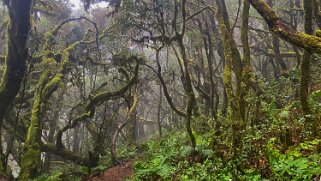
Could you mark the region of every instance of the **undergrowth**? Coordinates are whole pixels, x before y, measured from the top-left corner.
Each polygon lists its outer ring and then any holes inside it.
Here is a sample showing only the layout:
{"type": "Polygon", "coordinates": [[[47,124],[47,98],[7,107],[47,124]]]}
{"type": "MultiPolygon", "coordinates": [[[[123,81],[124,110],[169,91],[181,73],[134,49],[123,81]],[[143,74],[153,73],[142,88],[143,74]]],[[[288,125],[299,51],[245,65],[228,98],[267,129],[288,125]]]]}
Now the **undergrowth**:
{"type": "MultiPolygon", "coordinates": [[[[160,140],[154,140],[147,143],[146,150],[143,158],[135,163],[135,175],[134,180],[144,180],[148,181],[165,180],[199,181],[226,180],[234,180],[233,173],[233,160],[226,161],[219,158],[211,148],[211,144],[210,140],[211,134],[199,135],[196,136],[198,142],[196,162],[192,163],[190,158],[191,148],[188,144],[188,138],[187,134],[181,132],[172,134],[160,140]]],[[[315,179],[321,175],[321,155],[318,151],[320,142],[318,139],[310,141],[306,141],[291,147],[286,150],[278,150],[277,138],[271,137],[261,152],[254,163],[250,161],[245,165],[244,169],[239,172],[238,179],[241,180],[258,181],[269,180],[292,180],[296,181],[303,180],[311,180],[315,179]]],[[[241,161],[246,159],[249,160],[254,159],[249,155],[243,155],[242,158],[235,159],[241,161]]]]}

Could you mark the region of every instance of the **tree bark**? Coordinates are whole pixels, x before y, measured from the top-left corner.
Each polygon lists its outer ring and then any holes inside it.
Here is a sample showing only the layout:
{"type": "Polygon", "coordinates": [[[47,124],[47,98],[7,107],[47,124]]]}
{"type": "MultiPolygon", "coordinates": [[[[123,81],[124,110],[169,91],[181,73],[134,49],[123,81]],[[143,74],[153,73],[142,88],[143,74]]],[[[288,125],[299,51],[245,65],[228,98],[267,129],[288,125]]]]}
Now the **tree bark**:
{"type": "Polygon", "coordinates": [[[26,180],[33,179],[37,176],[41,163],[41,152],[40,148],[42,132],[42,123],[44,115],[46,111],[46,105],[53,94],[61,84],[63,78],[68,64],[71,53],[79,44],[84,43],[84,41],[79,41],[74,43],[63,50],[61,63],[59,63],[54,59],[50,40],[54,38],[55,32],[64,24],[60,24],[54,31],[51,31],[47,38],[43,51],[46,53],[42,60],[41,64],[45,67],[41,74],[40,78],[36,87],[36,91],[34,97],[34,104],[32,109],[30,125],[28,131],[26,141],[24,147],[24,153],[21,164],[21,169],[20,180],[26,180]],[[51,66],[57,66],[57,69],[52,69],[51,66]]]}
{"type": "Polygon", "coordinates": [[[117,128],[115,133],[114,133],[112,137],[111,152],[112,160],[114,164],[121,164],[121,161],[118,159],[117,154],[116,145],[117,147],[117,138],[119,134],[130,120],[137,115],[135,115],[135,114],[138,102],[138,94],[137,90],[136,90],[133,96],[133,101],[131,106],[127,113],[125,121],[117,128]]]}
{"type": "MultiPolygon", "coordinates": [[[[129,109],[132,109],[129,118],[128,116],[127,132],[126,137],[127,135],[127,140],[130,146],[131,145],[135,145],[136,143],[137,138],[136,133],[136,127],[137,115],[136,108],[134,108],[130,107],[130,105],[138,104],[134,102],[137,101],[136,95],[130,95],[130,99],[129,109]]],[[[136,92],[133,94],[137,94],[136,92]]],[[[137,87],[136,85],[135,87],[137,87]]]]}
{"type": "MultiPolygon", "coordinates": [[[[310,114],[311,112],[308,102],[309,89],[310,77],[310,64],[312,57],[312,52],[308,50],[304,50],[303,56],[301,64],[300,86],[300,97],[302,109],[305,115],[310,114]]],[[[314,34],[313,25],[313,1],[311,0],[304,0],[304,21],[305,19],[304,26],[305,32],[310,35],[314,34]]]]}
{"type": "MultiPolygon", "coordinates": [[[[5,71],[4,71],[0,86],[0,129],[1,131],[3,124],[3,120],[7,110],[10,104],[19,92],[21,83],[25,74],[26,68],[26,62],[28,58],[28,50],[26,46],[28,38],[30,27],[30,16],[31,12],[32,0],[26,0],[22,1],[18,0],[9,0],[4,2],[7,7],[9,15],[9,20],[7,30],[8,36],[7,49],[7,53],[5,59],[5,71]]],[[[0,144],[0,177],[5,175],[4,156],[2,152],[2,144],[0,144]]],[[[0,132],[0,139],[2,133],[0,132]]]]}
{"type": "Polygon", "coordinates": [[[158,86],[160,86],[159,89],[159,100],[157,112],[157,122],[158,126],[159,136],[162,137],[162,133],[161,118],[161,113],[162,103],[163,93],[161,84],[158,86]]]}

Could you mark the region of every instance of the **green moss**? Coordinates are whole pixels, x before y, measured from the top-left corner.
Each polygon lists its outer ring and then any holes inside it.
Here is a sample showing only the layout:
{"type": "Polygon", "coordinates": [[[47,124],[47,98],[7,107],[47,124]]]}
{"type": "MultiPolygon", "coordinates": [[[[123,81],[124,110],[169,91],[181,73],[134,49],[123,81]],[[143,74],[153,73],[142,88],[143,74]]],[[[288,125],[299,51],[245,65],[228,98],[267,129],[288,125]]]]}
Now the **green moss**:
{"type": "Polygon", "coordinates": [[[277,15],[271,8],[267,3],[265,0],[248,0],[251,4],[265,20],[270,28],[273,28],[275,26],[275,22],[278,20],[278,16],[277,15]]]}
{"type": "Polygon", "coordinates": [[[31,178],[35,178],[37,175],[38,170],[38,166],[39,166],[41,161],[40,159],[41,153],[40,149],[40,145],[35,143],[31,145],[26,148],[29,151],[25,152],[25,153],[22,160],[21,169],[22,171],[19,178],[21,180],[28,180],[31,178]]]}
{"type": "Polygon", "coordinates": [[[225,50],[225,64],[223,76],[224,83],[226,88],[226,92],[229,100],[231,101],[233,100],[233,96],[232,79],[232,53],[228,44],[228,43],[225,42],[224,48],[225,50]]]}
{"type": "Polygon", "coordinates": [[[317,36],[310,35],[302,32],[293,32],[289,31],[286,29],[282,28],[278,29],[275,28],[271,30],[276,33],[285,40],[290,42],[305,49],[321,54],[321,38],[317,36]]]}
{"type": "Polygon", "coordinates": [[[27,180],[36,176],[38,169],[40,165],[40,152],[41,154],[39,143],[40,145],[41,134],[41,130],[39,122],[40,122],[41,117],[40,115],[41,107],[44,106],[41,102],[40,96],[38,95],[35,100],[33,111],[32,109],[31,123],[28,130],[27,137],[24,150],[25,150],[22,160],[20,181],[21,180],[27,180]]]}
{"type": "Polygon", "coordinates": [[[321,38],[321,30],[316,30],[315,33],[316,36],[320,38],[321,38]]]}
{"type": "Polygon", "coordinates": [[[304,45],[305,43],[305,48],[310,49],[315,48],[313,49],[318,49],[313,51],[316,51],[321,52],[321,38],[311,35],[310,35],[300,32],[297,33],[298,41],[299,41],[303,43],[304,45]]]}
{"type": "Polygon", "coordinates": [[[50,66],[56,65],[55,59],[44,57],[41,64],[44,70],[41,75],[36,88],[35,98],[31,116],[31,120],[29,128],[27,134],[27,138],[25,144],[24,150],[25,150],[24,154],[22,158],[21,174],[20,179],[23,180],[28,180],[32,178],[36,177],[39,168],[41,163],[40,160],[41,154],[40,156],[41,150],[40,152],[41,134],[42,131],[41,124],[45,107],[47,101],[50,97],[48,87],[56,83],[58,79],[49,80],[50,75],[53,70],[47,67],[50,66]]]}
{"type": "MultiPolygon", "coordinates": [[[[40,152],[41,133],[40,122],[42,119],[42,112],[45,105],[43,104],[41,99],[41,95],[39,91],[37,91],[36,94],[33,108],[31,118],[31,122],[28,130],[27,137],[24,150],[25,150],[22,160],[21,173],[21,180],[27,180],[36,176],[38,169],[40,165],[40,156],[41,150],[40,152]]],[[[37,87],[42,86],[43,82],[39,82],[37,87]]]]}
{"type": "Polygon", "coordinates": [[[114,91],[107,91],[99,93],[93,96],[90,103],[86,106],[87,111],[88,110],[92,109],[95,105],[100,103],[104,101],[106,101],[112,97],[120,95],[128,90],[137,80],[138,76],[139,65],[137,62],[135,69],[134,75],[125,85],[118,89],[114,91]]]}
{"type": "MultiPolygon", "coordinates": [[[[283,23],[278,17],[277,15],[265,1],[266,0],[248,0],[252,5],[259,13],[265,20],[269,26],[270,29],[277,34],[282,38],[287,41],[292,43],[303,48],[313,51],[317,53],[321,53],[321,38],[311,35],[309,35],[308,31],[307,33],[297,32],[283,23]]],[[[310,3],[314,1],[306,1],[310,3]]]]}
{"type": "MultiPolygon", "coordinates": [[[[35,99],[34,104],[32,111],[31,120],[30,126],[28,130],[27,137],[25,145],[25,151],[22,160],[22,167],[20,179],[23,180],[28,180],[33,178],[36,176],[41,163],[40,160],[41,156],[41,152],[40,148],[42,127],[41,127],[46,105],[52,94],[60,85],[63,85],[62,80],[64,76],[64,72],[69,62],[70,55],[73,50],[81,43],[77,42],[64,49],[62,55],[62,60],[59,64],[54,58],[54,54],[51,48],[54,40],[55,32],[51,31],[46,33],[45,37],[47,38],[42,54],[42,58],[41,67],[42,72],[40,78],[36,87],[35,99]],[[51,79],[51,75],[55,74],[51,79]]],[[[82,116],[89,117],[92,112],[90,111],[82,116]]]]}
{"type": "Polygon", "coordinates": [[[59,73],[55,75],[45,86],[42,92],[43,96],[44,101],[45,100],[49,100],[50,97],[55,88],[59,85],[63,77],[63,74],[59,73]]]}

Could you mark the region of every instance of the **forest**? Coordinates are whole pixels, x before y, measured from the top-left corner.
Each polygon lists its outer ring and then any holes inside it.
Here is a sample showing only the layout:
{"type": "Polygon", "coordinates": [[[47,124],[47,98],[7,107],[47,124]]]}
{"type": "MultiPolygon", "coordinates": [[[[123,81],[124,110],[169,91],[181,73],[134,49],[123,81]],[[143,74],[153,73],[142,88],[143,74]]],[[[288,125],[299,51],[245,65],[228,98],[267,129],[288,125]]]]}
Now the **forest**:
{"type": "Polygon", "coordinates": [[[7,181],[157,181],[306,181],[321,181],[321,0],[1,0],[0,6],[0,181],[7,181]]]}

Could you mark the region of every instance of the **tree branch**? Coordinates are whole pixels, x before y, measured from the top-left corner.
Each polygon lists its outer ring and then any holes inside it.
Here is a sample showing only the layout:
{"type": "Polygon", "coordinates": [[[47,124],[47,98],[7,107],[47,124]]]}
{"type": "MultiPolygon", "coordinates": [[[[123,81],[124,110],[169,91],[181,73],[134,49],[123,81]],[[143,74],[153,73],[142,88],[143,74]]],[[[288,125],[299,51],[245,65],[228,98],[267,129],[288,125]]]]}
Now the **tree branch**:
{"type": "Polygon", "coordinates": [[[248,0],[251,4],[264,19],[268,25],[271,31],[275,33],[279,36],[286,41],[305,49],[316,53],[321,54],[321,38],[301,32],[298,32],[291,27],[287,25],[284,22],[281,18],[280,19],[274,10],[264,1],[266,0],[248,0]]]}

